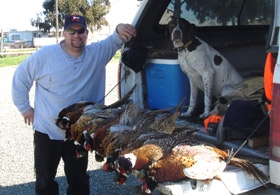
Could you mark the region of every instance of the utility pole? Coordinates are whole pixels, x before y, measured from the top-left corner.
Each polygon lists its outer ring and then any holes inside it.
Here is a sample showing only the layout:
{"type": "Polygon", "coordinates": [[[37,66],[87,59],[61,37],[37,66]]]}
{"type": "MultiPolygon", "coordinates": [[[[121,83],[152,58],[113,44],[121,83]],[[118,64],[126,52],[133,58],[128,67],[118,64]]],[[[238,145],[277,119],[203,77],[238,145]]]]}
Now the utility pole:
{"type": "Polygon", "coordinates": [[[1,36],[0,42],[1,40],[0,45],[0,53],[2,53],[3,47],[3,41],[4,43],[3,35],[3,31],[1,27],[1,31],[0,34],[1,32],[0,36],[1,36]]]}
{"type": "Polygon", "coordinates": [[[58,43],[59,32],[57,31],[59,30],[58,27],[59,26],[58,23],[58,0],[56,0],[56,43],[58,43]]]}
{"type": "Polygon", "coordinates": [[[180,18],[181,16],[181,7],[184,2],[185,1],[181,2],[180,0],[175,0],[174,5],[174,18],[180,18]]]}

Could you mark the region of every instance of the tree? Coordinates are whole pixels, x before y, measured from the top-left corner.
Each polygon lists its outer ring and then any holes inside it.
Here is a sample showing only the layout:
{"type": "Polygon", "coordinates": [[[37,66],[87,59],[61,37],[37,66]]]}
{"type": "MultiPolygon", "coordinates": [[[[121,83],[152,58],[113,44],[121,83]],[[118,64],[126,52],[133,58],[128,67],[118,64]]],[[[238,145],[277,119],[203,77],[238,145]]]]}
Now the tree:
{"type": "Polygon", "coordinates": [[[197,1],[189,0],[185,0],[186,4],[186,9],[194,12],[194,14],[201,23],[212,20],[214,20],[218,23],[225,25],[229,23],[233,25],[246,24],[250,23],[251,24],[255,23],[258,24],[268,23],[267,22],[270,17],[269,12],[271,0],[258,0],[260,1],[252,0],[221,0],[223,1],[215,0],[195,0],[197,1]],[[239,14],[242,12],[242,15],[239,14]]]}
{"type": "Polygon", "coordinates": [[[174,7],[174,16],[175,18],[187,16],[189,14],[185,11],[191,12],[196,18],[198,22],[202,24],[206,22],[221,25],[234,25],[263,24],[268,24],[270,20],[271,7],[272,0],[211,0],[172,0],[171,2],[174,7]]]}
{"type": "MultiPolygon", "coordinates": [[[[89,29],[92,31],[95,29],[100,29],[102,25],[109,25],[104,16],[108,13],[110,8],[110,4],[109,0],[58,0],[58,25],[59,29],[63,28],[63,23],[66,16],[73,14],[79,14],[84,16],[86,20],[89,29]]],[[[46,32],[49,32],[52,27],[56,27],[56,15],[55,0],[45,0],[43,3],[43,7],[44,9],[43,14],[37,14],[37,18],[31,20],[32,26],[39,27],[37,28],[42,29],[46,32]],[[44,19],[41,18],[44,13],[44,19]]]]}
{"type": "Polygon", "coordinates": [[[42,11],[41,13],[37,13],[37,18],[35,19],[31,19],[31,25],[35,27],[38,27],[38,29],[43,30],[45,32],[50,32],[50,30],[52,27],[52,26],[48,19],[46,17],[43,21],[42,16],[43,18],[42,14],[43,16],[42,11]]]}

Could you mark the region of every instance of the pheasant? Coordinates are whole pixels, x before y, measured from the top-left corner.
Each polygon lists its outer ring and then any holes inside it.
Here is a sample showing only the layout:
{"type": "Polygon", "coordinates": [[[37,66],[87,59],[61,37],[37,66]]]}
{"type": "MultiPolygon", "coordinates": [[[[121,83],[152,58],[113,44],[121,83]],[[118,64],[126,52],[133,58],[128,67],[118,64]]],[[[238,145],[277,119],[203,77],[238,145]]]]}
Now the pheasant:
{"type": "Polygon", "coordinates": [[[145,129],[132,129],[131,127],[127,126],[121,126],[121,128],[117,131],[111,130],[115,127],[114,125],[108,128],[99,128],[94,135],[94,143],[95,147],[94,147],[97,154],[104,157],[107,157],[111,155],[118,149],[124,148],[128,146],[130,144],[134,142],[138,139],[139,139],[148,133],[145,129]]]}
{"type": "Polygon", "coordinates": [[[264,185],[268,180],[267,176],[250,162],[246,160],[233,157],[226,152],[217,148],[211,146],[201,145],[197,145],[181,144],[172,149],[170,154],[163,158],[151,164],[147,169],[146,174],[151,177],[156,181],[160,183],[168,181],[175,181],[183,179],[188,178],[192,179],[192,181],[200,180],[204,180],[206,185],[213,179],[215,178],[219,179],[219,174],[223,172],[227,165],[235,166],[240,168],[247,172],[251,176],[255,178],[264,185]]]}
{"type": "Polygon", "coordinates": [[[102,110],[104,110],[112,108],[117,108],[123,105],[129,101],[130,96],[133,92],[136,86],[136,84],[123,98],[108,106],[101,104],[97,104],[93,102],[85,101],[78,102],[71,105],[63,109],[59,112],[58,117],[55,122],[56,125],[62,129],[66,131],[66,139],[70,140],[72,137],[70,130],[72,124],[74,124],[80,117],[82,115],[89,110],[93,111],[95,109],[95,113],[99,112],[102,110]]]}
{"type": "Polygon", "coordinates": [[[168,110],[166,109],[154,111],[147,111],[138,107],[136,104],[128,104],[123,112],[117,125],[112,125],[108,128],[99,128],[95,133],[94,138],[94,142],[96,153],[101,156],[107,157],[114,153],[116,149],[123,149],[133,143],[137,140],[139,144],[144,141],[145,141],[145,137],[149,137],[152,134],[169,134],[174,131],[175,127],[175,121],[179,114],[182,104],[178,105],[174,113],[169,113],[168,115],[171,119],[166,121],[166,115],[159,115],[164,113],[168,110]],[[157,127],[152,128],[150,127],[156,123],[158,123],[157,127]],[[160,122],[164,123],[164,125],[160,125],[160,122]]]}
{"type": "Polygon", "coordinates": [[[93,134],[97,128],[106,128],[111,125],[118,123],[121,114],[124,110],[121,106],[129,101],[129,97],[133,92],[136,86],[134,86],[123,98],[108,106],[101,104],[96,104],[92,102],[79,102],[71,105],[61,110],[56,121],[56,125],[65,131],[66,140],[73,140],[77,147],[76,153],[78,158],[83,157],[86,151],[94,151],[93,134]]]}
{"type": "Polygon", "coordinates": [[[164,113],[163,116],[162,116],[150,125],[150,127],[151,129],[156,131],[165,133],[170,134],[172,134],[176,127],[175,126],[175,122],[179,115],[180,115],[180,111],[183,105],[185,98],[183,98],[176,108],[175,110],[172,114],[170,113],[164,113]]]}
{"type": "Polygon", "coordinates": [[[92,102],[84,101],[83,102],[79,102],[71,105],[66,108],[62,109],[59,113],[58,117],[56,120],[56,125],[62,129],[66,131],[66,139],[71,139],[71,134],[70,129],[71,125],[75,123],[83,113],[84,109],[89,105],[93,105],[96,103],[92,102]]]}
{"type": "MultiPolygon", "coordinates": [[[[116,151],[119,153],[118,158],[114,159],[110,159],[105,163],[103,167],[110,167],[111,171],[113,169],[127,177],[128,177],[128,174],[134,171],[139,171],[143,169],[148,167],[151,163],[158,160],[162,158],[171,151],[174,146],[177,145],[183,141],[188,141],[188,131],[182,131],[181,133],[169,135],[167,134],[161,134],[157,132],[154,136],[149,138],[144,142],[142,146],[134,146],[128,147],[121,151],[116,151]]],[[[142,189],[147,192],[151,190],[149,188],[152,181],[150,182],[148,187],[146,184],[146,180],[151,178],[145,177],[144,178],[141,174],[137,176],[143,182],[142,189]]],[[[122,181],[119,182],[123,183],[124,182],[122,177],[122,181]]]]}
{"type": "Polygon", "coordinates": [[[88,109],[84,111],[84,112],[79,118],[73,125],[71,125],[70,129],[72,137],[73,140],[79,143],[81,143],[81,139],[84,134],[82,132],[87,131],[90,135],[96,132],[97,129],[102,127],[105,126],[107,127],[118,123],[121,115],[124,110],[124,109],[115,108],[111,108],[104,110],[97,110],[93,108],[94,109],[88,109]]]}

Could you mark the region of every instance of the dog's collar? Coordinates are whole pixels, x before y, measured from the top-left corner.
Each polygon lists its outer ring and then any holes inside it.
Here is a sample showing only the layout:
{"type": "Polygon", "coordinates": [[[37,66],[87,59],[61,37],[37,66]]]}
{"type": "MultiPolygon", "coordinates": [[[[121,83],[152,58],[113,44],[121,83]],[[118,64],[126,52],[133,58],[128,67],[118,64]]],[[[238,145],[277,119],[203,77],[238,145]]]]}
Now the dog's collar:
{"type": "Polygon", "coordinates": [[[192,42],[193,41],[188,41],[186,44],[180,47],[177,47],[173,49],[177,52],[180,52],[189,46],[192,42]]]}

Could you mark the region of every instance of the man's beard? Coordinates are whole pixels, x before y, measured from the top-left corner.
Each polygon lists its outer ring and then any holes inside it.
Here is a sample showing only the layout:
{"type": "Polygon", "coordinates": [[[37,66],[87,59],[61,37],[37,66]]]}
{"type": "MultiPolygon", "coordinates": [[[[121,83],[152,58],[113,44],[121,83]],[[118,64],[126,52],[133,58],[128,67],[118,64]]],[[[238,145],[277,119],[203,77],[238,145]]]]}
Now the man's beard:
{"type": "Polygon", "coordinates": [[[77,45],[71,41],[71,45],[73,48],[77,48],[78,50],[78,48],[82,48],[86,45],[87,39],[85,39],[81,44],[77,45]]]}

